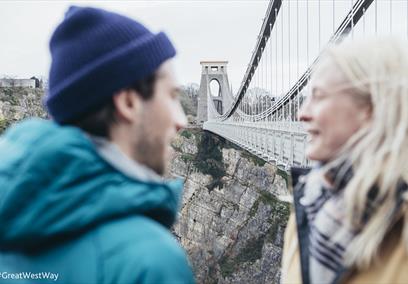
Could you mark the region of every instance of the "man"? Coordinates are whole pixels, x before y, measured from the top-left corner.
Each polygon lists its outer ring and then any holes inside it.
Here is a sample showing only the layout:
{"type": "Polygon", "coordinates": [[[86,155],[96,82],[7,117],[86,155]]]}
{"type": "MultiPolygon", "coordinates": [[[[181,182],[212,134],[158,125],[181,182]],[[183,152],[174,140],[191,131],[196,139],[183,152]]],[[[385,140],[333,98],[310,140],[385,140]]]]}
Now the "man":
{"type": "Polygon", "coordinates": [[[0,141],[0,197],[0,280],[20,279],[32,284],[37,280],[61,283],[192,283],[194,279],[185,254],[168,230],[175,220],[183,187],[180,181],[164,182],[160,176],[164,173],[170,150],[170,141],[177,131],[185,125],[186,120],[177,96],[178,91],[171,67],[171,59],[175,54],[175,49],[164,33],[153,34],[139,23],[126,17],[99,9],[71,7],[51,38],[50,45],[52,60],[46,104],[53,121],[34,119],[23,122],[7,131],[0,141]]]}

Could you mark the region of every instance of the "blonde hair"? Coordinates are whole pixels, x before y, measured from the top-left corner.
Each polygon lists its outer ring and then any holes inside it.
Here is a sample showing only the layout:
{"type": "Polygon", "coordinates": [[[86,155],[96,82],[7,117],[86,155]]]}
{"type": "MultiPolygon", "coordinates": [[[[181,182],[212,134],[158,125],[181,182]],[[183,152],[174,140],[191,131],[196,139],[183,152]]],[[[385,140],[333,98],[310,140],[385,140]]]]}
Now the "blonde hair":
{"type": "MultiPolygon", "coordinates": [[[[396,206],[397,186],[398,181],[402,178],[407,182],[408,170],[407,166],[408,160],[408,42],[403,40],[390,37],[384,38],[375,38],[343,43],[339,45],[328,48],[323,61],[333,63],[342,71],[352,90],[355,97],[363,98],[369,102],[371,110],[371,119],[369,125],[361,129],[351,137],[339,152],[334,160],[327,165],[327,169],[338,166],[346,161],[350,162],[353,168],[353,176],[344,190],[346,217],[348,224],[357,230],[362,229],[352,242],[346,254],[346,261],[348,265],[355,265],[361,268],[366,268],[375,260],[381,244],[390,228],[393,214],[396,206]],[[366,224],[364,224],[364,216],[368,201],[369,191],[375,186],[379,188],[375,200],[377,208],[366,224]]],[[[403,237],[408,249],[408,211],[405,207],[404,214],[403,237]]],[[[408,196],[404,195],[404,207],[407,203],[408,196]]]]}

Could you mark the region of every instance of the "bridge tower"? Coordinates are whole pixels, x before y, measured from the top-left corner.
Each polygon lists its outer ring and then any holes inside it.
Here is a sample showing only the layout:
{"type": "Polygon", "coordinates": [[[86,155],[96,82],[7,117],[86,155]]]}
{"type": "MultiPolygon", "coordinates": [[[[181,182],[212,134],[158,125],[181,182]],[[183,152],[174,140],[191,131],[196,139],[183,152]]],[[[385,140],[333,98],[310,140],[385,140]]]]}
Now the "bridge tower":
{"type": "Polygon", "coordinates": [[[232,103],[232,96],[227,73],[227,67],[228,61],[201,61],[200,63],[202,67],[201,79],[199,91],[198,103],[197,118],[199,123],[203,123],[208,120],[209,116],[211,117],[211,108],[207,103],[212,101],[214,108],[218,114],[222,114],[232,103]]]}

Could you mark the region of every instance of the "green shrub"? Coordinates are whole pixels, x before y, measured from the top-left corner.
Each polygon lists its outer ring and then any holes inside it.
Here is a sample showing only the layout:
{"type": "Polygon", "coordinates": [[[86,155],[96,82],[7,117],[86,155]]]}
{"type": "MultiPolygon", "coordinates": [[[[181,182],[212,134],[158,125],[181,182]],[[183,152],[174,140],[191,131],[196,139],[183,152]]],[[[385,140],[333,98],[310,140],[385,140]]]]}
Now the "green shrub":
{"type": "Polygon", "coordinates": [[[261,258],[262,256],[262,250],[264,242],[264,236],[260,236],[259,238],[256,238],[248,240],[245,246],[239,253],[237,257],[237,263],[244,263],[248,262],[252,263],[261,258]]]}
{"type": "Polygon", "coordinates": [[[287,188],[289,187],[289,173],[286,171],[278,167],[277,166],[277,170],[276,174],[282,177],[285,181],[287,188]]]}
{"type": "Polygon", "coordinates": [[[289,206],[289,204],[283,201],[281,201],[271,193],[266,191],[261,191],[260,190],[258,199],[255,201],[251,208],[249,212],[249,216],[252,217],[255,215],[258,209],[260,203],[267,204],[269,204],[273,210],[273,214],[277,214],[285,216],[289,216],[290,211],[289,206]]]}
{"type": "Polygon", "coordinates": [[[230,259],[228,256],[224,256],[220,259],[219,264],[221,273],[224,278],[229,276],[232,275],[236,268],[236,263],[235,265],[234,259],[230,259]]]}
{"type": "Polygon", "coordinates": [[[186,153],[182,153],[181,155],[181,159],[186,163],[188,163],[194,161],[194,155],[186,153]]]}
{"type": "Polygon", "coordinates": [[[0,134],[2,134],[12,123],[12,121],[5,119],[0,119],[0,134]]]}
{"type": "Polygon", "coordinates": [[[213,180],[207,187],[210,191],[217,187],[223,187],[222,177],[226,175],[226,171],[225,166],[223,162],[222,149],[223,145],[221,140],[216,136],[208,132],[203,132],[197,136],[197,145],[198,151],[195,158],[193,162],[194,165],[201,173],[211,175],[213,180]]]}
{"type": "Polygon", "coordinates": [[[253,162],[256,166],[263,167],[266,163],[266,161],[254,155],[249,152],[244,150],[243,152],[242,150],[242,157],[247,159],[253,162]]]}
{"type": "Polygon", "coordinates": [[[188,139],[190,139],[192,136],[193,134],[188,130],[187,129],[183,130],[180,134],[182,136],[188,139]]]}
{"type": "Polygon", "coordinates": [[[257,238],[254,238],[247,241],[245,245],[236,257],[232,257],[225,255],[220,259],[219,264],[222,276],[227,277],[233,274],[239,266],[244,263],[252,263],[261,258],[262,256],[262,250],[264,243],[265,239],[265,235],[262,235],[257,238]]]}

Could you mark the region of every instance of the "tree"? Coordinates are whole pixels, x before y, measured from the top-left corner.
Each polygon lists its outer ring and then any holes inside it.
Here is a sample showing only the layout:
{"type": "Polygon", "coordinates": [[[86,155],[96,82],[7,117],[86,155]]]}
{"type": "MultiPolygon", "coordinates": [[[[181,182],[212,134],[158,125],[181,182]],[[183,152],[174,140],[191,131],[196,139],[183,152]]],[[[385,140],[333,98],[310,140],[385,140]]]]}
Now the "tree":
{"type": "Polygon", "coordinates": [[[196,83],[191,83],[185,86],[181,86],[180,99],[181,104],[185,113],[188,115],[196,116],[197,114],[198,100],[198,93],[199,87],[196,83]]]}

